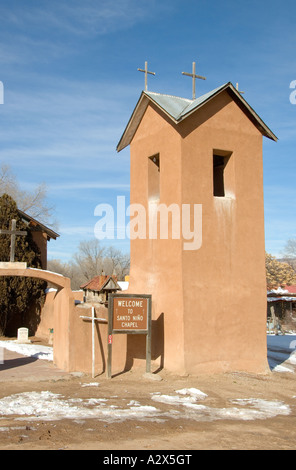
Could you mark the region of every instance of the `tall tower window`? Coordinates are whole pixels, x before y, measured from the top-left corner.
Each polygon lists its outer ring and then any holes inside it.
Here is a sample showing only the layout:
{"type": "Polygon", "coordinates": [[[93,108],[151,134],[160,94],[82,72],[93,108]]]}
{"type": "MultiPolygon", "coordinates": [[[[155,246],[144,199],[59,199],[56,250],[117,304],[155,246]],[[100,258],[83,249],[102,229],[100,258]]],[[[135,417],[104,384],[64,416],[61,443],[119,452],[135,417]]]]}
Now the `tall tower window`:
{"type": "Polygon", "coordinates": [[[213,154],[213,195],[217,197],[225,197],[227,194],[227,190],[231,189],[230,184],[229,170],[230,165],[229,164],[230,157],[232,152],[220,151],[214,151],[213,154]]]}
{"type": "Polygon", "coordinates": [[[160,196],[160,158],[159,154],[156,154],[148,158],[148,199],[151,200],[159,200],[160,196]]]}

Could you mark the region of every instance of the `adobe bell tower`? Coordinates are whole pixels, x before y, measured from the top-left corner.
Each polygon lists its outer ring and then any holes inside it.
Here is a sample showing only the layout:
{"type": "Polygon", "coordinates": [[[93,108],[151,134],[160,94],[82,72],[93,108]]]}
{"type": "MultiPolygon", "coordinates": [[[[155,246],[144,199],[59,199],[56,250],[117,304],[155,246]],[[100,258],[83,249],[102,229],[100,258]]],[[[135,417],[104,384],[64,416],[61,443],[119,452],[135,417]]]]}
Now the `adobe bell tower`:
{"type": "MultiPolygon", "coordinates": [[[[151,294],[154,326],[152,333],[152,356],[158,363],[160,355],[164,367],[172,372],[193,374],[240,370],[259,373],[267,371],[266,326],[266,296],[263,185],[262,142],[263,136],[276,141],[276,137],[230,82],[200,97],[191,100],[151,92],[143,91],[117,147],[118,151],[130,145],[131,171],[130,202],[146,210],[146,234],[131,239],[131,267],[129,292],[151,294]],[[167,236],[161,237],[162,216],[168,221],[167,236]],[[157,223],[157,232],[151,230],[151,220],[157,223]]],[[[137,348],[143,347],[135,343],[131,353],[137,358],[137,348]]]]}

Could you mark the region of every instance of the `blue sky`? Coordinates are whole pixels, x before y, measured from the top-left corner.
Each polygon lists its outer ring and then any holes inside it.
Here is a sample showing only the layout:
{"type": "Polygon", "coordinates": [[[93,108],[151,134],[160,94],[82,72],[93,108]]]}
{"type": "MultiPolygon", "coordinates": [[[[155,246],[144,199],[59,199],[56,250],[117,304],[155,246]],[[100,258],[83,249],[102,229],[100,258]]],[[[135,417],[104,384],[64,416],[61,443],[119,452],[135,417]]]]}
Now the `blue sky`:
{"type": "MultiPolygon", "coordinates": [[[[290,83],[296,79],[295,45],[296,41],[296,3],[290,0],[280,1],[162,0],[9,0],[0,0],[0,79],[4,85],[4,104],[0,106],[0,163],[9,164],[24,189],[31,189],[43,181],[47,184],[49,204],[54,204],[60,238],[49,243],[49,257],[70,260],[80,241],[93,238],[95,222],[94,209],[100,203],[115,204],[117,195],[129,197],[129,148],[117,154],[116,146],[144,86],[144,75],[136,70],[144,67],[145,60],[156,75],[148,77],[148,90],[191,98],[191,79],[182,75],[182,71],[190,71],[194,60],[197,65],[197,73],[208,78],[197,82],[197,95],[205,93],[229,81],[239,84],[245,98],[278,137],[278,143],[263,139],[266,249],[279,257],[288,238],[296,237],[295,189],[296,107],[290,101],[290,83]]],[[[129,251],[129,240],[113,240],[112,244],[125,251],[129,251]]]]}

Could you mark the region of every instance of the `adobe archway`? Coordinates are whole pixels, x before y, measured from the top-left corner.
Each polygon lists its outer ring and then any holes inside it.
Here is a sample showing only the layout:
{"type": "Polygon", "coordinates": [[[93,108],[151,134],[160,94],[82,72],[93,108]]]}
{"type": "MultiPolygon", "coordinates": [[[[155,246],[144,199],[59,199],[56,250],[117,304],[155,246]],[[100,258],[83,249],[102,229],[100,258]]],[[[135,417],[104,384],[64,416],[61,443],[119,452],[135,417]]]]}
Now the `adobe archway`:
{"type": "Polygon", "coordinates": [[[54,336],[53,361],[57,367],[64,370],[68,370],[69,366],[69,351],[70,347],[69,342],[69,328],[70,316],[75,304],[75,301],[73,293],[71,289],[71,283],[70,279],[54,272],[33,268],[15,268],[11,267],[5,268],[0,268],[0,276],[7,276],[30,277],[49,282],[57,288],[57,290],[54,301],[54,318],[53,320],[54,336]]]}

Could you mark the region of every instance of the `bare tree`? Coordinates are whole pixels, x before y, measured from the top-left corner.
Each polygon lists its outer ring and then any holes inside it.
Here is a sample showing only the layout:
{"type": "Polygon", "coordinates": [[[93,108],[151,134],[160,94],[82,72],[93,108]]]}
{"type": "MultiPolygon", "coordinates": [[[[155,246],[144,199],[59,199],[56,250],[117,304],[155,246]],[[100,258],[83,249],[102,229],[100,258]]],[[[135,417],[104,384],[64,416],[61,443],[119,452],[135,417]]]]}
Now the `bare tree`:
{"type": "Polygon", "coordinates": [[[116,274],[119,279],[124,278],[124,276],[129,270],[130,260],[129,255],[124,254],[118,249],[110,245],[106,252],[106,257],[104,261],[104,269],[107,274],[111,275],[116,274]]]}
{"type": "Polygon", "coordinates": [[[284,249],[284,253],[285,257],[290,258],[296,258],[296,238],[292,238],[287,241],[285,246],[284,249]]]}
{"type": "Polygon", "coordinates": [[[95,276],[99,274],[104,270],[104,266],[105,248],[101,247],[99,242],[96,238],[91,240],[85,241],[80,242],[78,249],[78,253],[74,254],[74,261],[79,267],[84,281],[87,281],[91,279],[95,276]]]}
{"type": "Polygon", "coordinates": [[[79,290],[84,281],[84,277],[82,276],[80,268],[77,264],[72,261],[68,263],[57,259],[52,259],[54,260],[49,260],[47,265],[47,269],[53,272],[61,274],[66,277],[70,278],[71,282],[71,288],[74,290],[79,290]]]}
{"type": "Polygon", "coordinates": [[[0,167],[0,196],[6,193],[16,201],[17,207],[27,213],[41,222],[50,226],[56,226],[57,222],[52,220],[54,210],[53,206],[50,206],[47,199],[47,188],[44,183],[38,184],[33,191],[25,191],[21,189],[15,175],[13,174],[9,165],[3,164],[0,167]]]}
{"type": "Polygon", "coordinates": [[[283,251],[283,257],[284,255],[283,261],[287,262],[290,266],[292,266],[295,271],[296,271],[296,238],[292,238],[287,241],[283,251]]]}
{"type": "MultiPolygon", "coordinates": [[[[5,193],[10,195],[9,192],[12,192],[16,193],[18,189],[18,185],[15,178],[12,174],[9,166],[5,164],[2,164],[0,168],[0,190],[1,194],[5,193]]],[[[13,197],[12,194],[11,197],[13,197]]]]}
{"type": "Polygon", "coordinates": [[[103,273],[107,275],[111,275],[115,274],[119,280],[123,280],[125,275],[129,273],[130,261],[129,254],[125,254],[116,248],[112,246],[108,248],[102,247],[97,239],[94,239],[86,241],[81,241],[78,248],[78,252],[73,256],[73,260],[68,263],[64,263],[59,260],[54,260],[48,261],[48,269],[61,274],[71,279],[71,285],[72,289],[79,289],[81,285],[90,280],[94,277],[103,273]]]}
{"type": "Polygon", "coordinates": [[[51,271],[62,275],[66,277],[70,277],[72,273],[71,272],[71,267],[69,263],[63,263],[61,260],[57,259],[52,259],[54,260],[49,260],[47,264],[47,269],[51,271]]]}

